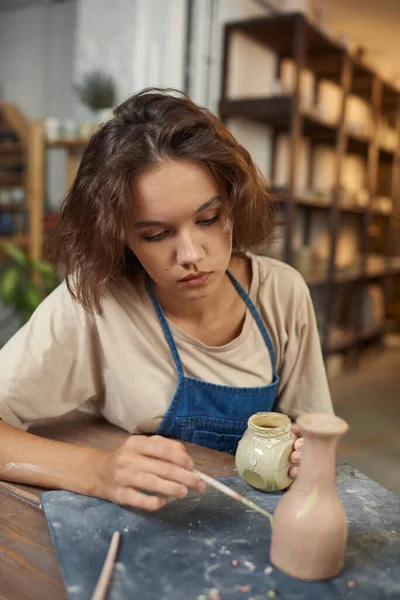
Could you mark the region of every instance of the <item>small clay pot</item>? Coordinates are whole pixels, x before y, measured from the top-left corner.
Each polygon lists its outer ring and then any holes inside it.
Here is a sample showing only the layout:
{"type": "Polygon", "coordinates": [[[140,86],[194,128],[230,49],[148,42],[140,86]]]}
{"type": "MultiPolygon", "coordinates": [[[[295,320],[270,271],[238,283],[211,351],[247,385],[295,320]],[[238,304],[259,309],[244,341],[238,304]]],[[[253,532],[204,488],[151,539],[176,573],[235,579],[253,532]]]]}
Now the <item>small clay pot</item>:
{"type": "Polygon", "coordinates": [[[246,483],[261,491],[279,491],[288,487],[293,480],[289,475],[289,470],[291,466],[289,459],[296,437],[291,431],[291,421],[289,417],[283,414],[271,412],[260,412],[251,416],[248,421],[248,427],[238,445],[235,458],[236,466],[238,473],[246,483]]]}

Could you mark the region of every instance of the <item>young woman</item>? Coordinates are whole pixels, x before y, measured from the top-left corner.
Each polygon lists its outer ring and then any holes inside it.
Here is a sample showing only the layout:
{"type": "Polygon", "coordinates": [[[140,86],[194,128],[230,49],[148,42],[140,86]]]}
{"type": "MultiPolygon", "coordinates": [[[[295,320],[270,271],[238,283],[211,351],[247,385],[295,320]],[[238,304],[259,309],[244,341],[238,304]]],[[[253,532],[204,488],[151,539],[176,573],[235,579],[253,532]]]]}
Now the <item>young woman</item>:
{"type": "MultiPolygon", "coordinates": [[[[282,411],[295,419],[302,411],[333,412],[309,290],[300,274],[286,264],[252,253],[269,239],[273,228],[273,213],[265,185],[250,156],[215,116],[192,103],[186,95],[157,90],[146,90],[131,97],[116,109],[114,118],[96,132],[85,151],[76,179],[63,204],[60,227],[54,243],[54,259],[64,268],[65,280],[40,306],[27,324],[1,349],[0,360],[0,478],[92,495],[151,511],[164,505],[166,496],[184,497],[188,488],[205,489],[192,473],[193,465],[179,439],[233,453],[251,415],[258,411],[282,411]],[[60,416],[89,402],[108,420],[133,434],[115,453],[46,440],[25,432],[36,419],[60,416]]],[[[298,439],[291,457],[293,464],[300,460],[302,439],[298,439]]]]}

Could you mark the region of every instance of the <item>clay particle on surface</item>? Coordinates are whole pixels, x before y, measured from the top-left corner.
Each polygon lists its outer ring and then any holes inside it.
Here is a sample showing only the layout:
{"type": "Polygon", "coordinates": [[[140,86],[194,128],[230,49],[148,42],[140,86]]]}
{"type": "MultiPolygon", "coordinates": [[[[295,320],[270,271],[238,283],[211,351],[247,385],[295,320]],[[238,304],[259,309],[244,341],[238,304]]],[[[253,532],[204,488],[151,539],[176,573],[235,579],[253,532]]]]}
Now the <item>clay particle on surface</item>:
{"type": "Polygon", "coordinates": [[[250,571],[254,571],[256,567],[255,566],[252,562],[248,561],[244,561],[244,566],[246,566],[250,571]]]}
{"type": "Polygon", "coordinates": [[[354,588],[356,584],[357,583],[353,580],[351,580],[346,583],[347,587],[352,588],[354,588]]]}
{"type": "Polygon", "coordinates": [[[271,566],[267,566],[264,570],[264,573],[268,575],[272,573],[273,572],[273,568],[271,566]]]}
{"type": "Polygon", "coordinates": [[[221,598],[219,594],[219,590],[216,588],[214,588],[210,590],[209,595],[209,600],[221,600],[221,598]]]}
{"type": "Polygon", "coordinates": [[[239,591],[244,593],[246,592],[250,592],[252,588],[251,589],[251,585],[238,585],[234,587],[239,590],[239,591]]]}
{"type": "Polygon", "coordinates": [[[267,594],[268,598],[276,598],[277,596],[277,592],[274,590],[269,590],[267,594]]]}
{"type": "Polygon", "coordinates": [[[179,551],[177,549],[173,549],[175,550],[172,550],[172,554],[175,555],[177,555],[179,551]]]}
{"type": "Polygon", "coordinates": [[[129,531],[129,527],[125,527],[124,530],[124,532],[128,532],[129,531]]]}
{"type": "Polygon", "coordinates": [[[236,567],[237,565],[238,567],[239,561],[235,559],[231,561],[232,566],[236,567]]]}

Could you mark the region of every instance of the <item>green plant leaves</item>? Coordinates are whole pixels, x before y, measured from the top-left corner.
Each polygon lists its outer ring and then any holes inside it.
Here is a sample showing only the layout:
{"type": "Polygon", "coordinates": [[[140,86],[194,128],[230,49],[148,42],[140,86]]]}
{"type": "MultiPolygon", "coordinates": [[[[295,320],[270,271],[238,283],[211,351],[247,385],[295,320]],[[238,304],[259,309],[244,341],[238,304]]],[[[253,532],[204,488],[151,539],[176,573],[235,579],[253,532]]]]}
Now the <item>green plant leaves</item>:
{"type": "Polygon", "coordinates": [[[28,266],[29,260],[25,253],[22,250],[15,246],[6,242],[2,242],[0,245],[0,249],[9,257],[20,266],[23,267],[28,266]]]}
{"type": "Polygon", "coordinates": [[[32,314],[46,296],[54,290],[59,285],[59,279],[56,271],[51,264],[41,260],[32,260],[25,253],[15,246],[5,242],[0,244],[0,248],[14,263],[14,265],[7,267],[0,277],[0,297],[5,305],[9,305],[13,306],[15,311],[22,317],[23,321],[28,321],[32,314]]]}
{"type": "Polygon", "coordinates": [[[18,294],[21,275],[21,271],[16,267],[9,267],[3,274],[0,281],[0,295],[3,302],[7,305],[13,304],[18,294]]]}
{"type": "Polygon", "coordinates": [[[105,108],[111,108],[115,106],[116,98],[116,87],[113,77],[101,70],[95,70],[84,74],[82,83],[74,86],[76,92],[83,103],[93,110],[97,110],[105,108]]]}
{"type": "Polygon", "coordinates": [[[38,288],[35,284],[31,282],[25,288],[23,292],[23,296],[25,301],[25,307],[32,312],[38,307],[42,300],[42,296],[38,288]]]}
{"type": "Polygon", "coordinates": [[[50,275],[53,277],[55,276],[55,272],[52,266],[48,263],[44,261],[36,259],[35,259],[31,261],[31,265],[33,269],[42,274],[50,275]]]}

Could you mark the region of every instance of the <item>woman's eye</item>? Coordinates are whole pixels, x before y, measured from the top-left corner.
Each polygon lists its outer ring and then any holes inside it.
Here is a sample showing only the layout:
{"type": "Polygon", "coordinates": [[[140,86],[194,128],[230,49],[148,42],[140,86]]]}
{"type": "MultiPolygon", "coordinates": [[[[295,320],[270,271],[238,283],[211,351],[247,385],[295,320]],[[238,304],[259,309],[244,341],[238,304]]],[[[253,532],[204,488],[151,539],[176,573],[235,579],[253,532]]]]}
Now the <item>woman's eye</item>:
{"type": "Polygon", "coordinates": [[[154,242],[162,240],[167,234],[167,232],[161,232],[152,236],[144,236],[144,240],[148,242],[154,242]]]}
{"type": "Polygon", "coordinates": [[[204,225],[206,226],[211,225],[219,220],[219,215],[217,215],[209,219],[203,220],[198,221],[199,224],[204,225]]]}

